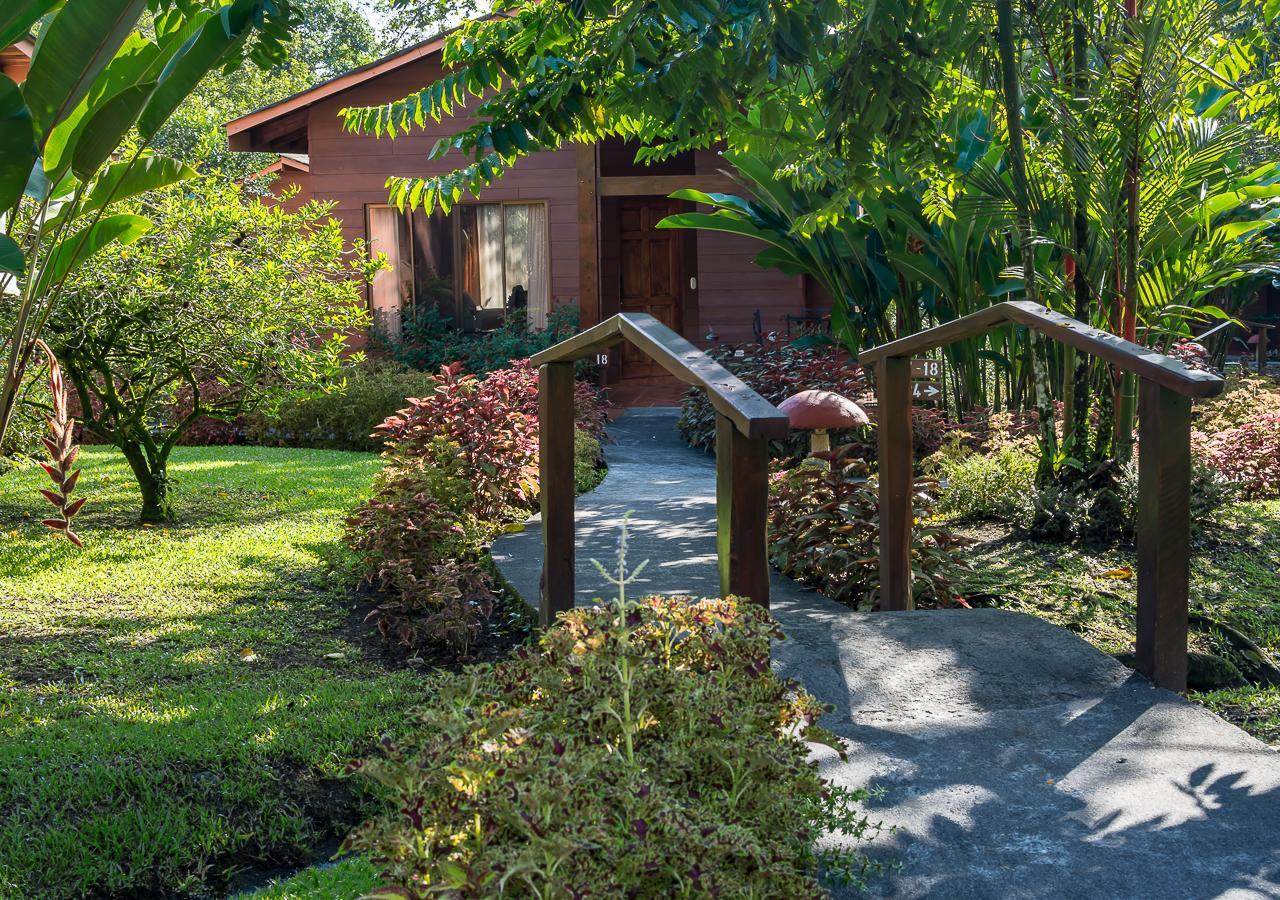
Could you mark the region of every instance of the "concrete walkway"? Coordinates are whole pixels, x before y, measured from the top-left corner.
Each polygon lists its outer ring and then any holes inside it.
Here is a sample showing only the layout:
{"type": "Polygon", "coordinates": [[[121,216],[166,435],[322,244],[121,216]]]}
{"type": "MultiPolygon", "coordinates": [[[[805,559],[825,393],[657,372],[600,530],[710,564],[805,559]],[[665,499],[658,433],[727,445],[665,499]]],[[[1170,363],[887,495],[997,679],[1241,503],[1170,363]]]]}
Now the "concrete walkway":
{"type": "MultiPolygon", "coordinates": [[[[991,609],[859,614],[775,575],[772,608],[790,639],[774,648],[775,667],[836,708],[823,723],[850,741],[849,763],[822,747],[814,750],[825,777],[852,787],[871,785],[885,792],[870,805],[871,816],[896,829],[879,835],[870,854],[901,867],[871,883],[872,897],[1137,898],[1280,897],[1280,755],[1210,713],[1142,679],[1074,635],[1028,616],[991,609]]],[[[631,561],[651,560],[634,592],[710,595],[717,594],[714,539],[714,466],[710,457],[680,445],[670,409],[630,411],[611,427],[610,472],[602,487],[578,500],[578,602],[611,595],[588,559],[612,562],[622,515],[632,509],[631,561]]],[[[525,597],[535,603],[542,551],[536,519],[525,532],[500,539],[493,554],[502,572],[525,597]]]]}

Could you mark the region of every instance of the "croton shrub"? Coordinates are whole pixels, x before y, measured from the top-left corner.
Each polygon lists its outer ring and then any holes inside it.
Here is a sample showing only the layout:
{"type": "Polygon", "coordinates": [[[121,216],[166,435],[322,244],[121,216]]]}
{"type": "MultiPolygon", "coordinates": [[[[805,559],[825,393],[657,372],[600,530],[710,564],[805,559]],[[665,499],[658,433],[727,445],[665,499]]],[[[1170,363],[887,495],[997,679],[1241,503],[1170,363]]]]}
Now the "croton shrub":
{"type": "MultiPolygon", "coordinates": [[[[494,604],[485,556],[487,546],[503,529],[526,518],[538,498],[537,371],[525,360],[481,378],[462,374],[460,365],[447,366],[430,379],[430,390],[378,426],[377,432],[384,444],[385,467],[375,477],[372,494],[347,521],[347,538],[370,582],[379,589],[379,600],[371,615],[385,638],[407,648],[436,642],[465,657],[494,604]]],[[[578,388],[578,426],[596,442],[603,436],[604,407],[595,390],[585,383],[578,388]]]]}
{"type": "Polygon", "coordinates": [[[765,610],[733,601],[661,597],[622,607],[573,610],[542,635],[538,644],[494,665],[438,676],[433,704],[418,711],[408,737],[351,768],[384,785],[392,807],[354,832],[346,848],[368,853],[387,879],[379,897],[824,897],[818,871],[859,876],[865,871],[856,851],[819,848],[824,831],[845,835],[842,845],[851,847],[870,827],[855,805],[867,796],[823,783],[804,741],[820,741],[844,752],[841,741],[816,725],[823,708],[799,686],[779,679],[770,669],[770,641],[782,635],[765,610]]]}
{"type": "MultiPolygon", "coordinates": [[[[807,462],[771,474],[769,505],[769,549],[771,563],[783,573],[822,592],[825,596],[861,609],[873,609],[880,595],[878,489],[865,462],[855,457],[851,448],[840,448],[830,465],[807,462]]],[[[952,576],[965,565],[961,549],[964,542],[933,516],[934,481],[917,480],[913,496],[914,520],[912,555],[913,576],[912,591],[917,603],[944,606],[963,602],[952,586],[952,576]]]]}

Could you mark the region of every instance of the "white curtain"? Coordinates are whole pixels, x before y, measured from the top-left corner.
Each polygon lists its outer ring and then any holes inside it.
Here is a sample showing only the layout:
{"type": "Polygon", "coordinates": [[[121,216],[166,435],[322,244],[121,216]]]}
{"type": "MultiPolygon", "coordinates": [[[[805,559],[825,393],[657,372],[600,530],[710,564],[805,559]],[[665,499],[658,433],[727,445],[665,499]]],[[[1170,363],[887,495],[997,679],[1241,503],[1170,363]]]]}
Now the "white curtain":
{"type": "Polygon", "coordinates": [[[503,230],[502,207],[498,205],[484,205],[479,208],[478,230],[479,234],[479,264],[481,296],[478,301],[481,308],[487,310],[504,310],[506,297],[504,286],[503,257],[503,230]]]}
{"type": "Polygon", "coordinates": [[[547,257],[549,249],[546,206],[542,204],[533,204],[526,207],[528,226],[528,241],[525,255],[527,270],[526,288],[528,292],[528,322],[530,330],[539,330],[546,327],[550,303],[549,266],[547,257]]]}
{"type": "Polygon", "coordinates": [[[406,292],[411,290],[411,262],[406,244],[402,239],[403,225],[401,216],[397,210],[387,207],[370,207],[369,212],[370,248],[375,257],[379,252],[385,255],[390,268],[379,270],[374,277],[370,293],[373,318],[376,327],[389,336],[400,337],[403,311],[408,299],[406,292]]]}

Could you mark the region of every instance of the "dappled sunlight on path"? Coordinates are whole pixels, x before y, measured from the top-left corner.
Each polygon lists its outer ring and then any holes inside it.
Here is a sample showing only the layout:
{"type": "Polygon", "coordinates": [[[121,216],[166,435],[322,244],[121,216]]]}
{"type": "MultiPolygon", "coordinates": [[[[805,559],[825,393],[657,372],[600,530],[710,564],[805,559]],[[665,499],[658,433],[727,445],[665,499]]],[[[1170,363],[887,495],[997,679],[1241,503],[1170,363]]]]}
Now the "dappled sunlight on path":
{"type": "MultiPolygon", "coordinates": [[[[848,762],[819,746],[813,752],[826,777],[840,784],[882,788],[871,815],[891,826],[873,842],[872,855],[902,866],[871,883],[872,897],[1161,897],[1280,897],[1280,755],[1203,709],[1151,685],[1073,634],[1030,616],[992,609],[859,614],[775,575],[772,608],[790,639],[775,647],[775,666],[835,708],[823,722],[851,743],[848,762]]],[[[589,559],[612,560],[622,516],[631,509],[631,563],[651,560],[636,589],[650,593],[716,595],[714,460],[679,444],[670,410],[630,411],[610,427],[616,443],[605,448],[611,472],[599,489],[578,499],[578,603],[609,594],[589,559]]],[[[516,588],[536,603],[542,540],[535,520],[525,532],[500,539],[493,555],[516,588]]]]}

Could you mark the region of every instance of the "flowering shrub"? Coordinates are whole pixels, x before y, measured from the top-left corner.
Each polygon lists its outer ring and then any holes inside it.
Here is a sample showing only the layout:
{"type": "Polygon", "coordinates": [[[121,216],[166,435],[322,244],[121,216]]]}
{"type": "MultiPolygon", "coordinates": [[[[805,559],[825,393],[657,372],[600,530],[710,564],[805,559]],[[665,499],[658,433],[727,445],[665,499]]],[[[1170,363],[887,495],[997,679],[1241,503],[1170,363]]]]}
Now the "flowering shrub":
{"type": "Polygon", "coordinates": [[[1195,434],[1193,443],[1196,453],[1204,465],[1251,498],[1266,498],[1280,496],[1280,412],[1266,411],[1255,415],[1236,427],[1225,429],[1209,435],[1195,434]]]}
{"type": "MultiPolygon", "coordinates": [[[[359,558],[369,581],[384,594],[372,614],[385,638],[410,648],[430,639],[465,656],[494,605],[483,557],[487,546],[507,525],[524,520],[537,499],[537,372],[526,361],[482,378],[462,374],[459,365],[445,367],[429,381],[431,389],[377,427],[377,432],[385,444],[385,466],[374,479],[374,494],[347,521],[347,540],[359,558]]],[[[582,385],[578,398],[582,424],[602,434],[604,411],[592,388],[582,385]]],[[[582,452],[599,452],[593,440],[582,452]]]]}
{"type": "Polygon", "coordinates": [[[1237,367],[1228,372],[1226,388],[1222,394],[1209,400],[1198,402],[1193,409],[1193,428],[1208,435],[1241,426],[1263,414],[1280,414],[1280,387],[1272,378],[1256,376],[1237,367]]]}
{"type": "Polygon", "coordinates": [[[820,849],[816,843],[826,829],[860,839],[871,825],[852,806],[867,796],[825,784],[808,756],[805,739],[843,748],[841,741],[815,724],[823,710],[804,689],[779,679],[769,666],[770,640],[782,636],[766,610],[732,601],[661,597],[622,607],[573,610],[542,636],[538,645],[495,665],[439,677],[434,703],[418,712],[411,736],[400,743],[384,742],[384,754],[351,767],[387,787],[394,808],[355,831],[345,846],[369,854],[389,882],[380,897],[644,897],[697,896],[826,897],[817,879],[819,869],[861,875],[863,861],[850,851],[820,849]]]}
{"type": "MultiPolygon", "coordinates": [[[[878,492],[865,463],[850,457],[846,448],[837,453],[833,466],[804,464],[772,474],[769,510],[770,560],[781,572],[813,587],[833,599],[863,609],[872,609],[879,600],[879,545],[878,492]]],[[[913,568],[913,596],[944,606],[959,600],[951,584],[951,573],[965,565],[960,550],[963,541],[932,517],[932,481],[917,481],[914,495],[913,568]]]]}
{"type": "MultiPolygon", "coordinates": [[[[713,358],[767,400],[776,405],[800,391],[811,389],[830,390],[857,401],[869,392],[864,370],[841,350],[825,346],[803,346],[771,343],[763,345],[721,345],[708,351],[713,358]]],[[[716,413],[704,391],[694,389],[685,394],[678,426],[685,441],[691,446],[710,451],[715,447],[716,413]]],[[[784,441],[774,443],[775,456],[799,459],[808,453],[808,434],[796,431],[784,441]]],[[[832,444],[846,443],[858,436],[852,431],[832,432],[832,444]]]]}

